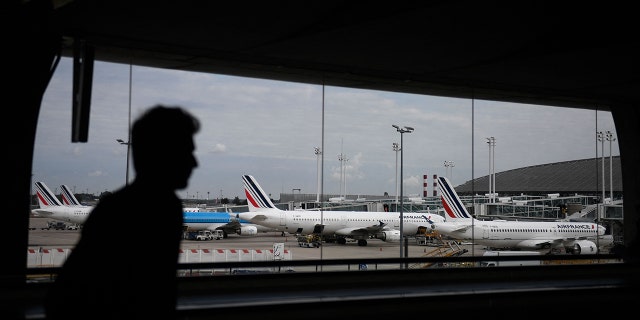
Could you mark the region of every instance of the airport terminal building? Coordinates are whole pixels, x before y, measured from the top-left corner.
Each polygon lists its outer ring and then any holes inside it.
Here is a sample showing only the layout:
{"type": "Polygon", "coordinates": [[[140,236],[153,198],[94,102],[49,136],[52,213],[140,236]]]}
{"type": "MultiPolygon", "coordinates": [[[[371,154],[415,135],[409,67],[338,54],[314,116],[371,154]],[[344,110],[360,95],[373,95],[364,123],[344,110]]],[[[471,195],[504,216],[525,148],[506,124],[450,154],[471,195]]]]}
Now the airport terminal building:
{"type": "MultiPolygon", "coordinates": [[[[495,195],[492,199],[489,190],[489,175],[470,180],[454,188],[469,208],[478,218],[515,220],[556,220],[565,219],[585,221],[594,221],[599,220],[616,239],[616,243],[622,241],[623,201],[622,175],[619,155],[608,158],[591,158],[538,165],[509,170],[495,173],[495,195]]],[[[330,201],[340,196],[326,194],[321,196],[324,208],[330,210],[398,211],[398,205],[395,201],[395,195],[346,195],[346,201],[330,201]]],[[[403,206],[404,212],[437,212],[442,205],[435,184],[431,193],[419,199],[405,197],[403,206]]],[[[279,205],[282,209],[293,210],[297,208],[311,209],[318,208],[317,194],[293,193],[281,193],[279,205]]],[[[437,181],[434,175],[432,182],[437,181]]]]}

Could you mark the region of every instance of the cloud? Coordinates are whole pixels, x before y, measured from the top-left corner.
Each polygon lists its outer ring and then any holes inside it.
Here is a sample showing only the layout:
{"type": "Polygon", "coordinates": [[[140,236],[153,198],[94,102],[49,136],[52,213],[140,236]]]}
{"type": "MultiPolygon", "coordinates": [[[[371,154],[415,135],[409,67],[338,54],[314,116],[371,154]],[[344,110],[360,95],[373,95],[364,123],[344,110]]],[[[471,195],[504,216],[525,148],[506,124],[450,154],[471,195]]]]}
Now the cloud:
{"type": "MultiPolygon", "coordinates": [[[[188,189],[179,191],[181,195],[224,191],[226,197],[244,197],[240,176],[251,172],[259,176],[261,185],[277,198],[277,193],[293,189],[317,190],[318,159],[313,147],[322,147],[323,189],[325,193],[338,194],[344,186],[341,182],[343,176],[349,194],[395,194],[396,159],[400,161],[391,145],[402,137],[391,125],[412,126],[416,131],[403,135],[403,169],[405,194],[422,193],[422,175],[445,175],[443,161],[455,161],[450,177],[454,185],[488,174],[488,150],[485,137],[496,137],[495,168],[497,172],[534,165],[594,157],[597,146],[595,130],[615,130],[610,112],[452,98],[296,83],[133,66],[132,94],[129,98],[129,65],[95,62],[89,142],[81,144],[71,144],[71,110],[72,60],[63,57],[44,96],[36,135],[33,169],[38,178],[51,185],[68,184],[92,192],[116,189],[123,185],[126,168],[126,148],[117,144],[116,139],[126,139],[130,123],[147,108],[158,103],[183,106],[199,118],[202,126],[196,138],[199,166],[191,178],[188,189]],[[349,159],[342,164],[337,158],[342,153],[349,159]]],[[[616,140],[613,144],[613,155],[619,154],[616,140]]]]}
{"type": "Polygon", "coordinates": [[[89,171],[88,176],[93,177],[100,177],[105,176],[107,175],[103,172],[98,170],[96,171],[90,172],[89,171]]]}
{"type": "Polygon", "coordinates": [[[211,150],[212,153],[222,153],[226,152],[227,148],[226,145],[220,143],[216,143],[211,150]]]}

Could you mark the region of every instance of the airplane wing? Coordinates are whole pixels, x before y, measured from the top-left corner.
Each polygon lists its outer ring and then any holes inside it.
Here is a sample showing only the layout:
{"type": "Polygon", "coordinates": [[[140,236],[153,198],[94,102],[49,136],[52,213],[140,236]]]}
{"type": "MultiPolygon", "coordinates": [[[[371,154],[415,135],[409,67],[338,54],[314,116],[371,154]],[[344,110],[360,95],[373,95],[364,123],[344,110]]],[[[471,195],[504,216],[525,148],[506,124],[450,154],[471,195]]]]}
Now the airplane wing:
{"type": "Polygon", "coordinates": [[[242,226],[238,220],[233,219],[228,223],[224,224],[216,228],[217,229],[222,230],[226,233],[229,234],[233,234],[238,232],[238,231],[242,226]]]}
{"type": "Polygon", "coordinates": [[[53,212],[48,210],[42,209],[33,209],[32,212],[34,215],[42,217],[48,216],[52,216],[53,214],[53,212]]]}
{"type": "Polygon", "coordinates": [[[268,217],[265,215],[261,214],[257,214],[248,219],[248,220],[252,222],[258,223],[258,222],[267,220],[268,217]]]}
{"type": "Polygon", "coordinates": [[[439,232],[447,233],[460,232],[464,232],[471,228],[473,226],[470,224],[462,223],[449,223],[445,222],[443,223],[435,223],[435,229],[441,231],[439,232]]]}
{"type": "Polygon", "coordinates": [[[335,232],[337,235],[348,236],[359,236],[372,235],[377,233],[383,230],[387,230],[385,223],[379,221],[379,224],[366,227],[362,227],[346,228],[340,229],[335,232]]]}
{"type": "Polygon", "coordinates": [[[529,239],[519,242],[516,246],[523,249],[539,249],[555,247],[566,240],[562,238],[552,239],[538,239],[532,238],[534,239],[529,239]]]}

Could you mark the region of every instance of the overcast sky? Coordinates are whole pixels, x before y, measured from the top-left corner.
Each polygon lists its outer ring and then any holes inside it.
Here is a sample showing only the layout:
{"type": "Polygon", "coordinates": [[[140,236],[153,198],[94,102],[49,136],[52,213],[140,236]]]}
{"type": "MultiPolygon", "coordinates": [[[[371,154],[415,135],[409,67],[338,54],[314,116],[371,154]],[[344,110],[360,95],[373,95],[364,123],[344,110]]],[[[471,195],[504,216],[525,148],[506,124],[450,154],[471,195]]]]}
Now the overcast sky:
{"type": "MultiPolygon", "coordinates": [[[[95,62],[88,143],[71,143],[72,59],[62,58],[42,102],[37,132],[33,168],[33,181],[43,181],[58,194],[60,184],[68,184],[76,193],[112,191],[124,185],[126,173],[126,146],[117,143],[116,139],[127,140],[129,105],[133,122],[144,109],[158,103],[183,106],[200,119],[203,128],[196,136],[198,167],[194,172],[187,189],[178,191],[180,196],[191,198],[244,197],[241,175],[252,174],[267,193],[277,200],[283,192],[317,193],[318,158],[313,147],[323,148],[323,193],[336,194],[343,192],[356,195],[396,195],[396,152],[391,148],[394,142],[400,142],[400,134],[391,125],[414,127],[416,131],[403,134],[404,195],[422,195],[424,174],[428,175],[428,193],[432,193],[432,175],[449,175],[454,185],[489,174],[489,149],[485,138],[495,136],[495,172],[534,165],[589,158],[600,156],[601,143],[596,141],[596,132],[610,130],[617,137],[610,112],[439,97],[333,87],[323,86],[210,74],[132,67],[130,96],[130,65],[95,62]],[[347,182],[341,184],[341,163],[337,158],[343,154],[347,182]],[[454,162],[448,171],[444,164],[445,160],[454,162]]],[[[619,155],[617,140],[611,146],[613,156],[619,155]]],[[[609,142],[604,143],[605,156],[609,156],[609,142]]],[[[131,181],[135,175],[132,165],[129,173],[131,181]]]]}

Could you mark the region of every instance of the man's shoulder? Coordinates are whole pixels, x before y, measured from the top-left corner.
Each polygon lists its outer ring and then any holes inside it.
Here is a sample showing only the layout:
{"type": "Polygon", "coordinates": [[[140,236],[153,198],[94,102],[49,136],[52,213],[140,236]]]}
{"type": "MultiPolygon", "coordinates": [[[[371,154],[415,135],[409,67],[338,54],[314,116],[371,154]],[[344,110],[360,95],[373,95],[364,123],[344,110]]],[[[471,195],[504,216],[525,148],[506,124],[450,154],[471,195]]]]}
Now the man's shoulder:
{"type": "Polygon", "coordinates": [[[141,207],[161,204],[162,206],[173,205],[181,205],[181,202],[175,192],[137,186],[129,185],[103,197],[98,204],[104,206],[120,205],[125,204],[134,207],[141,207]]]}
{"type": "Polygon", "coordinates": [[[159,202],[163,203],[176,202],[181,202],[174,190],[170,190],[158,188],[154,188],[153,186],[147,187],[142,187],[138,186],[137,188],[126,188],[122,191],[127,193],[122,197],[130,197],[140,199],[146,199],[146,202],[156,203],[159,202]]]}

